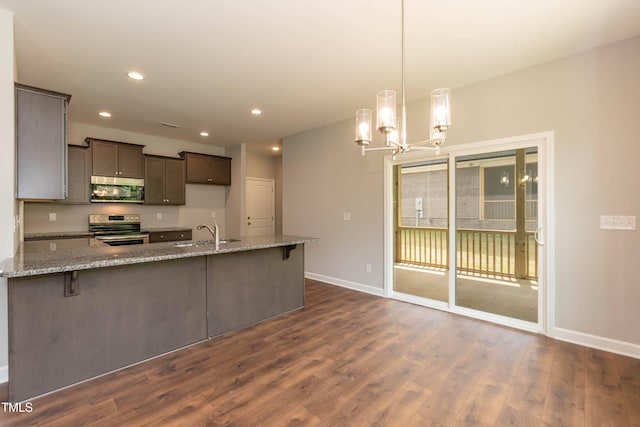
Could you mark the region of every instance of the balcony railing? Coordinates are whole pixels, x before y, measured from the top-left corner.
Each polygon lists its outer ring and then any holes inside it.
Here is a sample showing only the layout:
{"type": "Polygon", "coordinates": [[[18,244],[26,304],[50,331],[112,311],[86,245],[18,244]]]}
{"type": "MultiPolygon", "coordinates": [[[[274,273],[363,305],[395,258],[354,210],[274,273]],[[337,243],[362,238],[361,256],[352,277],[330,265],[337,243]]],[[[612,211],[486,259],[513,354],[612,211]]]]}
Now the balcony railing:
{"type": "MultiPolygon", "coordinates": [[[[516,277],[516,233],[512,231],[486,230],[475,230],[459,229],[456,234],[456,262],[458,271],[508,277],[516,277]]],[[[396,262],[439,268],[448,268],[448,228],[439,228],[398,227],[396,238],[396,262]]],[[[532,232],[527,232],[524,254],[526,260],[525,271],[526,278],[537,279],[537,246],[532,232]]]]}

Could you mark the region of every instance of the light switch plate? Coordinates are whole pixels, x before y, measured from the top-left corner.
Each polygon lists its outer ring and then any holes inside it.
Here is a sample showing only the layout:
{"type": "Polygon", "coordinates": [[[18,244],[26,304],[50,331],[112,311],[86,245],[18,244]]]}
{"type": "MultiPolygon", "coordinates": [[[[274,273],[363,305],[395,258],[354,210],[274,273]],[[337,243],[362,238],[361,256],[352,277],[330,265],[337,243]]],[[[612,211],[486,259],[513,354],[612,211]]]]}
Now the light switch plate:
{"type": "Polygon", "coordinates": [[[604,216],[600,216],[600,229],[607,230],[622,230],[631,231],[636,230],[636,216],[606,216],[602,215],[604,216]]]}
{"type": "Polygon", "coordinates": [[[343,220],[346,221],[350,221],[351,217],[350,219],[350,213],[348,212],[344,212],[343,215],[343,220]]]}
{"type": "Polygon", "coordinates": [[[55,213],[49,213],[49,221],[52,222],[58,221],[57,220],[57,214],[55,213]]]}

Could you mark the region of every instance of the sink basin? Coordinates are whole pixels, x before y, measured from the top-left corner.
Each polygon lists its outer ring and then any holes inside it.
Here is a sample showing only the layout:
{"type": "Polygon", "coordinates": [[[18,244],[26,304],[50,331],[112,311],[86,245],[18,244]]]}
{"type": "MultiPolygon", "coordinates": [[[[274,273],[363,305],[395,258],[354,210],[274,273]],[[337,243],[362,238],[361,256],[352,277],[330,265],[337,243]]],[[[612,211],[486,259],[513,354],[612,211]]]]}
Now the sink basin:
{"type": "MultiPolygon", "coordinates": [[[[216,241],[212,240],[199,240],[197,241],[180,241],[172,243],[172,247],[195,247],[207,245],[214,245],[216,241]]],[[[218,242],[221,244],[236,242],[241,241],[238,239],[222,239],[218,242]]]]}
{"type": "Polygon", "coordinates": [[[198,242],[194,241],[181,241],[173,243],[172,242],[172,246],[177,247],[191,247],[198,246],[198,242]]]}

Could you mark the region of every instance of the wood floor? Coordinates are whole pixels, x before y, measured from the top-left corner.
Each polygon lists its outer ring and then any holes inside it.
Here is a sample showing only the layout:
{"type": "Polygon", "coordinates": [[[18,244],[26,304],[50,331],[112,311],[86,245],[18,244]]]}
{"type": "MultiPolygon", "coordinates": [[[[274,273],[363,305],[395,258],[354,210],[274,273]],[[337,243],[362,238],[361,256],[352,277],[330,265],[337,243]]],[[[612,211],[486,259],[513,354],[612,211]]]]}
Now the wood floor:
{"type": "Polygon", "coordinates": [[[443,426],[640,426],[640,360],[589,349],[439,311],[308,281],[306,308],[236,332],[32,401],[32,413],[0,413],[0,426],[48,425],[161,426],[400,426],[404,427],[443,426]]]}

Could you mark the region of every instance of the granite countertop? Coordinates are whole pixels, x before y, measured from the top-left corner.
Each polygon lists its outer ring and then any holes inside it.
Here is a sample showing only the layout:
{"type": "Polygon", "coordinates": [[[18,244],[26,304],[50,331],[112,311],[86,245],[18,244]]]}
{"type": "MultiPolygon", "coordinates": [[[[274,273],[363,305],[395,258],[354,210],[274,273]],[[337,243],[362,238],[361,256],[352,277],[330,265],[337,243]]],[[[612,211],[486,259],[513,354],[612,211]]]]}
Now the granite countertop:
{"type": "Polygon", "coordinates": [[[192,231],[192,227],[146,227],[141,229],[142,232],[162,232],[181,231],[192,231]]]}
{"type": "Polygon", "coordinates": [[[24,236],[25,241],[36,240],[66,239],[72,239],[84,237],[93,237],[93,233],[85,230],[85,231],[54,232],[29,233],[25,233],[24,236]]]}
{"type": "Polygon", "coordinates": [[[221,243],[217,250],[211,241],[194,241],[194,246],[183,246],[193,241],[167,242],[125,246],[105,246],[90,238],[72,239],[80,241],[65,244],[61,241],[33,242],[22,242],[14,258],[8,259],[4,264],[0,277],[13,278],[116,266],[140,263],[235,252],[315,242],[318,238],[283,235],[258,237],[245,237],[235,242],[221,243]]]}

